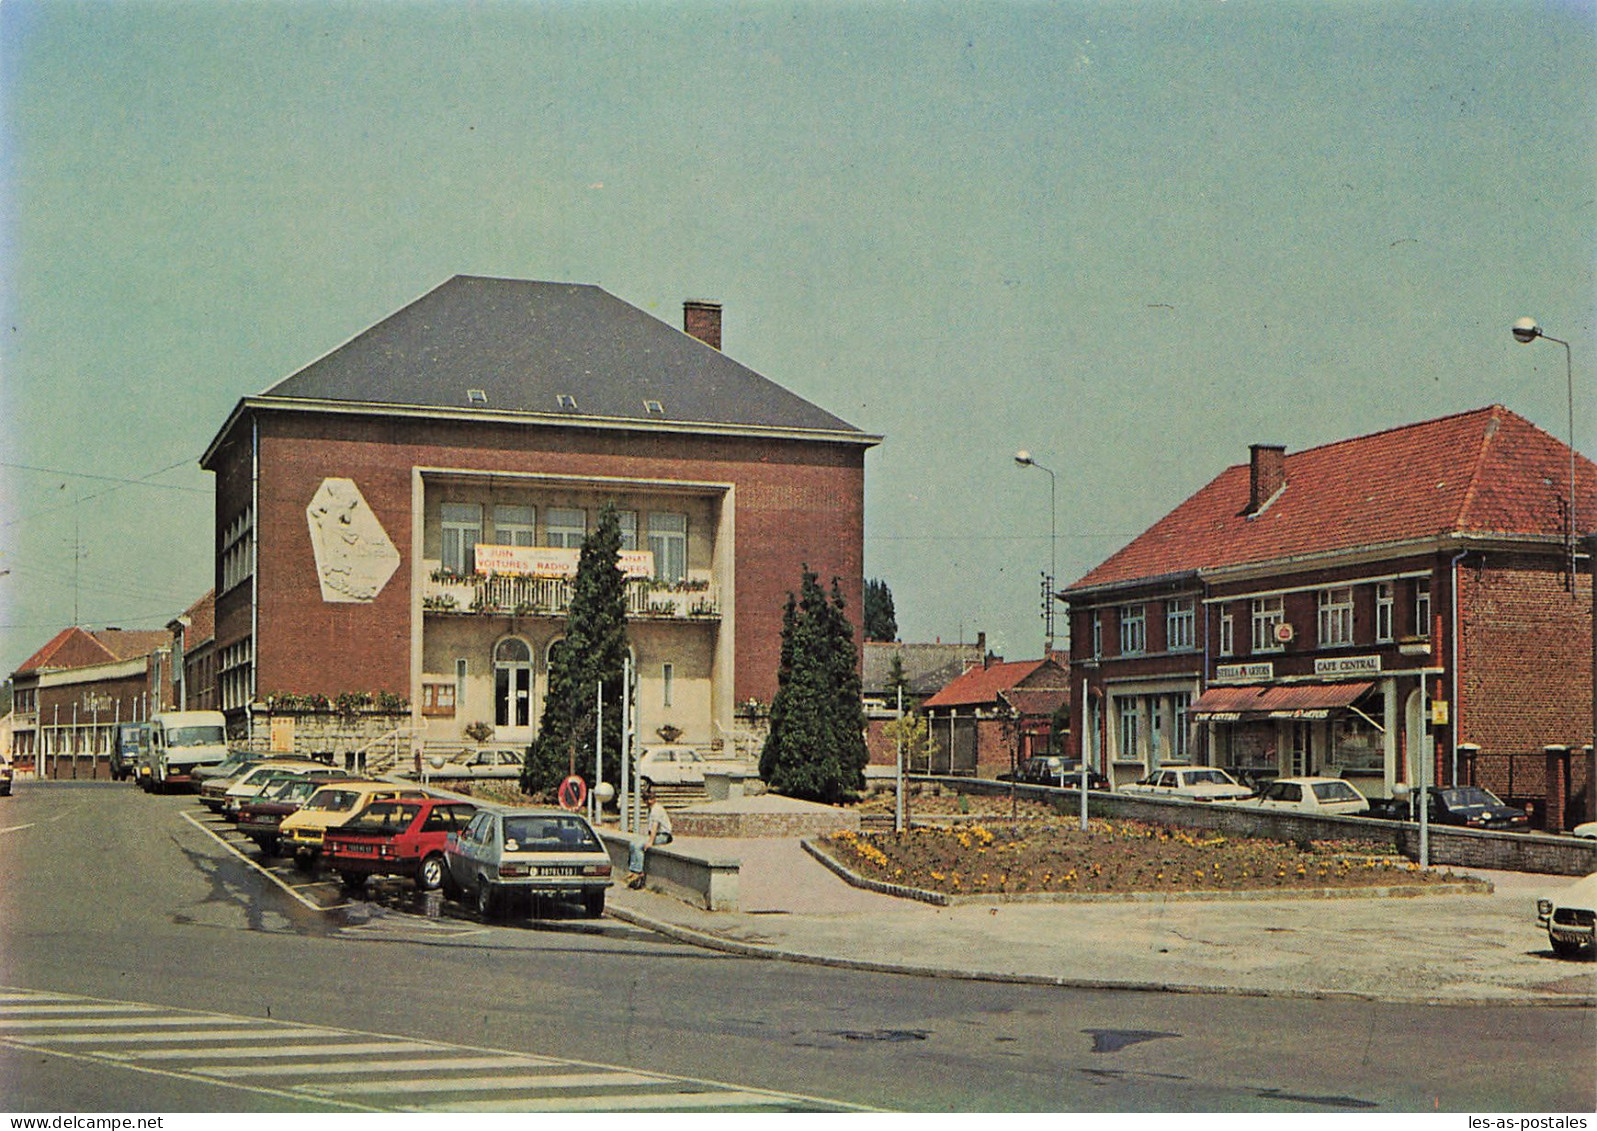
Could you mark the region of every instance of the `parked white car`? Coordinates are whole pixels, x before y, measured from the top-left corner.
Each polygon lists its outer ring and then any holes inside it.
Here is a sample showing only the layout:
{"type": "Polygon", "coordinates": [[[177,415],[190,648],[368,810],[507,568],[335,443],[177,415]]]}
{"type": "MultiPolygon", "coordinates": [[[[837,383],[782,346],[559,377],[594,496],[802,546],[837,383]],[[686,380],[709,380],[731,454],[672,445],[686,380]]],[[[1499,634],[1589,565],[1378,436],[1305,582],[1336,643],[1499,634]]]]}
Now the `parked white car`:
{"type": "Polygon", "coordinates": [[[1244,800],[1253,796],[1252,791],[1236,782],[1223,770],[1211,767],[1168,767],[1154,771],[1139,781],[1123,787],[1118,791],[1125,794],[1172,798],[1204,802],[1244,800]]]}
{"type": "Polygon", "coordinates": [[[1583,823],[1575,826],[1572,831],[1573,836],[1592,839],[1597,839],[1597,821],[1583,823]]]}
{"type": "Polygon", "coordinates": [[[1555,953],[1563,957],[1576,957],[1582,952],[1597,949],[1597,887],[1597,872],[1537,901],[1537,926],[1547,930],[1550,943],[1555,953]]]}
{"type": "Polygon", "coordinates": [[[1282,810],[1321,815],[1356,815],[1368,813],[1370,806],[1367,798],[1353,786],[1341,779],[1318,777],[1278,778],[1268,783],[1248,805],[1273,810],[1282,810]]]}
{"type": "Polygon", "coordinates": [[[646,788],[650,784],[702,784],[708,764],[706,759],[692,748],[679,746],[663,746],[647,749],[637,760],[637,776],[646,788]]]}

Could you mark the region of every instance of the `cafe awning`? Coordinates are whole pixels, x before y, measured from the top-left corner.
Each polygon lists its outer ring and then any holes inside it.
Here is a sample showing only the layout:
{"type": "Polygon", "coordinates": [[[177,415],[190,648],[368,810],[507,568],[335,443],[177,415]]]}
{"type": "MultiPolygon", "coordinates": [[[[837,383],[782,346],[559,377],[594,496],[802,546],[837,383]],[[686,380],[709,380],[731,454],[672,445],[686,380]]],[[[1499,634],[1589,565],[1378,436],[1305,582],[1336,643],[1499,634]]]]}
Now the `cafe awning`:
{"type": "Polygon", "coordinates": [[[1347,708],[1372,688],[1371,682],[1337,682],[1263,686],[1213,687],[1203,693],[1190,709],[1193,717],[1210,721],[1237,721],[1247,719],[1325,719],[1335,710],[1347,708]]]}

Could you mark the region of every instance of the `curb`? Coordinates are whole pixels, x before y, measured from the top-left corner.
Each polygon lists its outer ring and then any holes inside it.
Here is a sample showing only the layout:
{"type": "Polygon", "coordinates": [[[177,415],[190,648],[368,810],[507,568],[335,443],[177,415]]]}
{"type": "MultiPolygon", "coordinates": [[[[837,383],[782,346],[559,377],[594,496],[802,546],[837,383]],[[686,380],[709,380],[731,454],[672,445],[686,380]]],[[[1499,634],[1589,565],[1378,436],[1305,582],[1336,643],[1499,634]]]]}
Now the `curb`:
{"type": "Polygon", "coordinates": [[[1198,891],[1103,893],[991,893],[952,895],[875,880],[856,873],[806,838],[800,842],[804,851],[852,886],[886,895],[916,900],[940,906],[980,905],[994,903],[1130,903],[1259,901],[1285,899],[1412,898],[1436,895],[1491,895],[1495,890],[1493,883],[1469,876],[1451,882],[1374,887],[1275,889],[1257,889],[1234,891],[1198,891]]]}
{"type": "Polygon", "coordinates": [[[1043,986],[1072,989],[1311,1000],[1342,1001],[1411,1005],[1444,1005],[1484,1007],[1597,1008],[1597,995],[1573,995],[1557,998],[1514,999],[1499,997],[1396,995],[1358,991],[1276,989],[1121,979],[1102,979],[972,970],[810,954],[762,944],[746,943],[656,918],[633,909],[612,905],[606,908],[606,915],[687,944],[738,956],[865,972],[1005,984],[1043,986]]]}

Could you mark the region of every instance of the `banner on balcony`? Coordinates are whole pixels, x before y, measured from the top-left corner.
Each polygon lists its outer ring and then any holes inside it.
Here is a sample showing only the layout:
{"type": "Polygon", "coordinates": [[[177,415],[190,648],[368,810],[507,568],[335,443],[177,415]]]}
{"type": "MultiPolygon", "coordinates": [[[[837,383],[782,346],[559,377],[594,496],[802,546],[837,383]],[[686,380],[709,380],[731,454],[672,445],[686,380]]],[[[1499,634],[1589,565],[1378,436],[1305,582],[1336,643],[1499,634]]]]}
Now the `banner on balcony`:
{"type": "MultiPolygon", "coordinates": [[[[580,549],[551,547],[524,547],[493,544],[476,544],[475,549],[476,571],[487,575],[568,578],[576,576],[580,549]]],[[[648,551],[621,551],[619,558],[620,568],[628,579],[648,579],[654,576],[653,552],[648,551]]]]}

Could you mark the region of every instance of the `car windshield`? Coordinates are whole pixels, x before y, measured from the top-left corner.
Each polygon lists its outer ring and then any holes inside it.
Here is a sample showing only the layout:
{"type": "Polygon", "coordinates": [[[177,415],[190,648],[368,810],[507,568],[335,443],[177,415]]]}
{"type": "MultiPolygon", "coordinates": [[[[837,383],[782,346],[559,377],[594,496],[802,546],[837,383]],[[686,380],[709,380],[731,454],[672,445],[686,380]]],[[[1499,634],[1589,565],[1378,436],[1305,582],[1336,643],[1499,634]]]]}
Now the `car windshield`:
{"type": "Polygon", "coordinates": [[[511,816],[504,819],[504,848],[508,852],[600,851],[599,842],[585,821],[578,817],[559,815],[511,816]]]}
{"type": "Polygon", "coordinates": [[[1461,787],[1441,789],[1441,796],[1448,807],[1453,809],[1477,807],[1498,806],[1503,804],[1497,797],[1485,789],[1477,787],[1461,787]]]}
{"type": "Polygon", "coordinates": [[[282,798],[292,789],[302,783],[300,779],[293,777],[271,777],[266,780],[261,792],[261,797],[268,800],[282,798]]]}
{"type": "Polygon", "coordinates": [[[1314,784],[1313,789],[1314,795],[1321,801],[1355,801],[1359,800],[1358,796],[1351,787],[1344,782],[1334,781],[1314,784]]]}
{"type": "Polygon", "coordinates": [[[1189,784],[1205,784],[1228,785],[1234,784],[1222,771],[1211,769],[1190,771],[1184,776],[1189,784]]]}
{"type": "Polygon", "coordinates": [[[302,808],[315,811],[344,811],[353,807],[361,795],[357,791],[341,789],[322,789],[310,798],[302,808]]]}
{"type": "Polygon", "coordinates": [[[167,745],[175,747],[206,745],[218,745],[224,742],[224,732],[221,726],[200,726],[175,727],[167,731],[167,745]]]}
{"type": "Polygon", "coordinates": [[[370,806],[342,827],[347,831],[372,834],[391,834],[401,832],[408,828],[421,807],[414,803],[378,802],[370,806]]]}

